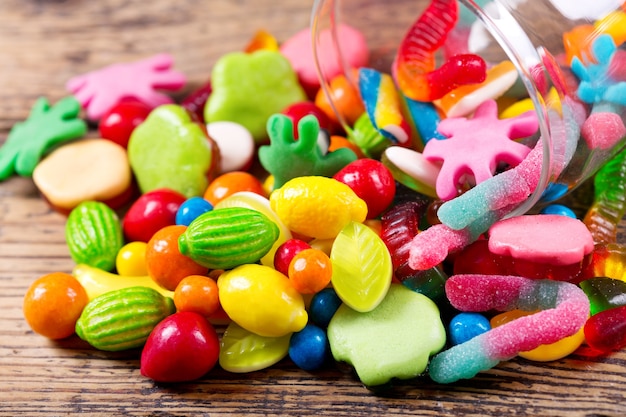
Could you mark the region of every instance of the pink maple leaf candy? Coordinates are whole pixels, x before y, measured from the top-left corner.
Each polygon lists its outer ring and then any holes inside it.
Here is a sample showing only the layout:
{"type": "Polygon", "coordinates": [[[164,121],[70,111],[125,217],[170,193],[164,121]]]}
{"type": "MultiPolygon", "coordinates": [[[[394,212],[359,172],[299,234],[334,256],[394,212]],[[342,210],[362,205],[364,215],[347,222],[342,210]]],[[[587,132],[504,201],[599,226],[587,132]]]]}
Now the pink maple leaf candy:
{"type": "Polygon", "coordinates": [[[66,84],[66,88],[71,92],[85,110],[88,119],[97,121],[114,106],[124,98],[134,98],[154,108],[160,105],[173,103],[173,98],[157,90],[175,91],[183,87],[186,82],[186,78],[182,73],[172,70],[173,58],[170,54],[158,54],[146,59],[128,63],[118,63],[71,78],[66,84]]]}
{"type": "Polygon", "coordinates": [[[530,148],[513,140],[529,136],[535,133],[538,129],[538,121],[535,111],[530,111],[516,117],[504,119],[498,119],[497,112],[497,105],[495,100],[488,100],[479,106],[472,119],[463,117],[443,119],[438,126],[438,131],[448,138],[441,140],[431,140],[427,142],[423,154],[426,159],[432,162],[442,163],[441,169],[436,182],[436,190],[439,197],[443,200],[450,200],[458,195],[457,187],[466,175],[473,176],[476,185],[494,176],[498,163],[505,163],[512,167],[516,166],[530,153],[530,148]]]}

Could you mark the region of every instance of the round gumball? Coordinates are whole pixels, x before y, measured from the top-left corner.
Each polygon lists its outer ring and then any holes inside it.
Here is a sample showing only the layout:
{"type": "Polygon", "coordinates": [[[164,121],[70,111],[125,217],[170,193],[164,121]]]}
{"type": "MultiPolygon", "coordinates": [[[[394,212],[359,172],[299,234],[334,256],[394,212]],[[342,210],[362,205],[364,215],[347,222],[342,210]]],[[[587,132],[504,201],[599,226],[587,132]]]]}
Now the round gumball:
{"type": "Polygon", "coordinates": [[[220,306],[216,281],[206,276],[200,275],[191,275],[182,279],[175,289],[173,298],[177,311],[192,311],[202,315],[207,318],[218,312],[220,306]]]}
{"type": "Polygon", "coordinates": [[[289,266],[295,255],[304,250],[312,248],[306,241],[294,238],[286,241],[277,248],[274,258],[274,268],[285,275],[288,275],[289,271],[289,266]]]}
{"type": "Polygon", "coordinates": [[[261,181],[251,174],[244,171],[233,171],[221,175],[214,179],[208,186],[204,194],[204,198],[214,206],[227,197],[241,191],[248,191],[267,197],[265,190],[261,181]]]}
{"type": "Polygon", "coordinates": [[[182,254],[179,249],[178,242],[179,237],[186,230],[186,226],[178,225],[171,225],[163,228],[156,232],[148,242],[145,256],[148,273],[153,280],[162,287],[173,292],[181,281],[186,277],[192,275],[206,275],[209,269],[198,264],[190,258],[182,254]]]}
{"type": "Polygon", "coordinates": [[[208,201],[201,197],[191,197],[182,204],[176,214],[175,220],[175,224],[187,226],[200,215],[206,212],[213,210],[213,206],[208,201]]]}
{"type": "Polygon", "coordinates": [[[311,115],[315,116],[319,123],[319,128],[332,132],[336,130],[336,126],[330,119],[323,110],[314,103],[309,101],[305,101],[299,102],[290,105],[281,112],[287,116],[292,120],[294,127],[294,138],[298,138],[297,124],[305,115],[311,115]]]}
{"type": "Polygon", "coordinates": [[[122,100],[110,109],[101,119],[98,126],[101,137],[112,141],[126,148],[130,137],[134,129],[145,120],[153,108],[138,100],[122,100]]]}
{"type": "Polygon", "coordinates": [[[333,178],[349,186],[355,193],[359,197],[366,202],[368,209],[367,219],[377,218],[393,201],[396,189],[395,181],[391,173],[387,167],[379,161],[367,158],[362,158],[351,162],[335,174],[333,178]]]}
{"type": "Polygon", "coordinates": [[[318,292],[327,287],[331,280],[332,276],[332,265],[329,257],[321,250],[311,248],[301,251],[295,255],[290,263],[288,271],[288,276],[292,284],[297,291],[302,294],[313,294],[318,292]]]}
{"type": "Polygon", "coordinates": [[[291,336],[288,353],[291,360],[300,368],[307,371],[319,369],[324,363],[329,355],[329,342],[325,331],[319,327],[312,324],[307,324],[303,330],[295,333],[291,336]]]}
{"type": "Polygon", "coordinates": [[[163,227],[176,224],[176,216],[180,207],[187,199],[184,195],[173,190],[167,189],[156,189],[148,192],[140,196],[131,206],[123,218],[123,231],[127,241],[137,241],[148,242],[153,235],[163,227]]]}
{"type": "Polygon", "coordinates": [[[491,325],[489,319],[480,313],[470,312],[463,312],[456,315],[450,322],[448,328],[451,345],[457,345],[465,342],[491,329],[491,325]]]}
{"type": "Polygon", "coordinates": [[[145,259],[145,255],[147,246],[147,242],[136,241],[125,244],[118,252],[116,258],[116,269],[118,274],[122,276],[144,276],[148,275],[145,259]]]}
{"type": "Polygon", "coordinates": [[[309,317],[312,322],[323,328],[327,327],[331,319],[337,310],[343,303],[333,288],[326,288],[312,296],[309,308],[309,317]]]}

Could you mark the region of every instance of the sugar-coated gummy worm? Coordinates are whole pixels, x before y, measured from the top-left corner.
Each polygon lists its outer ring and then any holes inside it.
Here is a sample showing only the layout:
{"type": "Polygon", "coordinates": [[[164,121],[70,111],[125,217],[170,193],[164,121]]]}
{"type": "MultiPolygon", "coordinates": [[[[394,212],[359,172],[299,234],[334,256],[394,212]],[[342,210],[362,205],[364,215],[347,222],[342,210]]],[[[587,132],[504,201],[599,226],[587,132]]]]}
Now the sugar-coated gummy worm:
{"type": "Polygon", "coordinates": [[[519,309],[526,311],[542,310],[534,314],[522,317],[488,331],[465,342],[440,353],[433,358],[429,367],[429,376],[437,383],[451,383],[461,379],[470,379],[478,373],[496,366],[499,362],[513,358],[520,352],[531,350],[541,345],[554,343],[579,331],[584,325],[589,315],[590,307],[588,298],[578,286],[566,282],[547,280],[535,280],[514,276],[482,275],[455,275],[446,282],[446,294],[452,305],[459,310],[476,312],[493,310],[504,311],[519,309]]]}

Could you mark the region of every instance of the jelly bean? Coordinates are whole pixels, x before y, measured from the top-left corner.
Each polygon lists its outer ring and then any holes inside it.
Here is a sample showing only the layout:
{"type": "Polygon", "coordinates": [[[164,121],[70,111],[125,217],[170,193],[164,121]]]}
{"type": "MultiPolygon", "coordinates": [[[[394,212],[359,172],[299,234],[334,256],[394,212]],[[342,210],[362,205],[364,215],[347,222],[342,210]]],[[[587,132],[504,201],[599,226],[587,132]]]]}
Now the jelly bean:
{"type": "Polygon", "coordinates": [[[130,97],[135,98],[153,108],[173,102],[172,98],[158,90],[166,90],[175,91],[185,86],[186,80],[184,75],[171,69],[174,63],[171,54],[158,54],[143,60],[127,63],[114,64],[70,79],[66,84],[66,88],[73,94],[86,110],[87,117],[92,120],[99,120],[103,115],[124,98],[130,97]]]}
{"type": "Polygon", "coordinates": [[[597,277],[582,281],[579,285],[588,297],[590,301],[590,313],[593,315],[609,309],[626,305],[626,282],[618,279],[603,277],[597,277]]]}
{"type": "Polygon", "coordinates": [[[330,349],[326,332],[318,326],[311,324],[307,324],[301,331],[294,333],[291,337],[289,347],[289,358],[300,368],[307,371],[312,371],[318,369],[323,365],[330,353],[330,349]]]}
{"type": "Polygon", "coordinates": [[[287,277],[270,267],[253,264],[247,264],[235,268],[220,275],[217,282],[219,291],[220,301],[224,310],[232,320],[248,331],[267,337],[280,337],[296,331],[300,331],[307,323],[308,316],[304,306],[304,301],[302,297],[295,289],[287,277]]]}
{"type": "Polygon", "coordinates": [[[127,99],[119,102],[103,115],[98,124],[98,129],[101,137],[112,141],[125,148],[127,148],[130,137],[134,129],[146,119],[153,108],[140,101],[127,99]]]}
{"type": "Polygon", "coordinates": [[[508,275],[513,273],[513,260],[509,257],[496,254],[489,250],[489,242],[485,239],[478,239],[463,249],[454,256],[453,271],[454,274],[472,274],[495,275],[508,275]]]}
{"type": "Polygon", "coordinates": [[[274,268],[285,275],[289,275],[289,266],[295,255],[306,249],[310,249],[312,247],[308,243],[302,240],[294,238],[291,238],[282,243],[277,249],[274,256],[274,268]]]}
{"type": "Polygon", "coordinates": [[[129,241],[137,241],[148,242],[153,235],[163,227],[176,224],[176,215],[180,207],[186,200],[185,196],[175,191],[168,189],[159,189],[148,192],[142,195],[134,202],[124,216],[122,224],[125,237],[129,241]]]}
{"type": "Polygon", "coordinates": [[[306,96],[290,63],[280,52],[262,49],[248,54],[241,52],[232,52],[220,57],[213,67],[211,78],[213,91],[206,103],[204,115],[206,120],[213,122],[218,121],[231,121],[241,124],[251,133],[257,144],[265,142],[267,138],[266,124],[271,116],[291,104],[305,100],[306,96]]]}
{"type": "Polygon", "coordinates": [[[378,217],[393,201],[395,194],[395,184],[394,179],[391,173],[381,162],[367,158],[362,158],[348,164],[336,173],[333,178],[349,186],[355,193],[360,198],[366,203],[368,208],[367,219],[372,219],[378,217]]]}
{"type": "Polygon", "coordinates": [[[514,118],[506,119],[497,119],[497,103],[493,100],[487,100],[477,108],[471,119],[459,118],[448,118],[441,121],[438,126],[438,130],[448,139],[430,141],[426,144],[423,154],[426,159],[432,162],[442,162],[441,170],[437,178],[436,188],[439,198],[446,200],[454,198],[457,194],[457,186],[462,178],[471,174],[476,184],[480,183],[493,176],[499,163],[505,163],[512,167],[516,166],[530,153],[530,148],[513,140],[530,136],[536,132],[538,128],[536,112],[528,112],[514,118]]]}
{"type": "Polygon", "coordinates": [[[208,201],[201,197],[191,197],[181,204],[179,208],[176,213],[175,224],[187,226],[200,215],[213,209],[212,204],[208,202],[208,201]]]}
{"type": "Polygon", "coordinates": [[[25,121],[15,124],[10,131],[5,143],[0,147],[0,182],[15,174],[22,176],[31,176],[43,155],[57,145],[83,136],[87,131],[87,124],[78,117],[80,112],[80,104],[72,97],[63,98],[51,107],[47,99],[42,97],[37,100],[33,106],[28,117],[25,121]]]}
{"type": "Polygon", "coordinates": [[[482,58],[471,54],[453,56],[438,69],[434,71],[434,56],[437,49],[444,44],[448,33],[452,30],[458,18],[458,6],[455,1],[443,0],[434,0],[408,31],[399,47],[392,71],[401,91],[408,97],[415,100],[424,101],[431,101],[439,98],[452,89],[462,85],[482,82],[485,77],[486,64],[482,58]]]}
{"type": "Polygon", "coordinates": [[[576,213],[570,208],[564,205],[558,204],[550,204],[540,210],[540,214],[549,214],[566,216],[574,219],[577,218],[576,213]]]}
{"type": "Polygon", "coordinates": [[[337,295],[333,288],[326,288],[313,295],[310,302],[309,309],[309,317],[312,322],[318,326],[325,328],[327,327],[336,311],[342,303],[341,299],[337,295]]]}
{"type": "Polygon", "coordinates": [[[260,180],[250,173],[243,171],[234,171],[225,173],[220,175],[210,182],[203,194],[204,199],[214,206],[224,199],[236,193],[245,191],[255,193],[266,198],[266,193],[260,180]]]}
{"type": "Polygon", "coordinates": [[[365,220],[367,213],[367,204],[355,194],[350,187],[334,179],[316,176],[296,177],[270,195],[270,204],[272,209],[290,230],[305,236],[320,238],[334,238],[348,224],[353,221],[360,222],[365,220]]]}
{"type": "Polygon", "coordinates": [[[328,256],[321,250],[311,248],[300,251],[293,257],[288,270],[288,276],[295,289],[302,294],[313,294],[318,292],[327,287],[331,280],[332,274],[332,265],[328,256]]]}
{"type": "Polygon", "coordinates": [[[384,300],[372,311],[365,313],[357,312],[344,303],[337,311],[330,322],[327,332],[332,354],[335,360],[344,361],[352,365],[361,381],[367,386],[378,386],[388,383],[392,378],[411,379],[423,373],[427,366],[429,357],[444,348],[446,338],[445,329],[441,321],[438,308],[428,297],[416,293],[401,285],[392,284],[384,300]]]}
{"type": "Polygon", "coordinates": [[[160,106],[151,112],[147,119],[134,130],[128,144],[128,157],[142,194],[160,188],[169,188],[189,197],[202,195],[208,184],[207,175],[211,170],[217,159],[216,153],[207,137],[204,125],[195,122],[184,108],[178,105],[171,104],[160,106]]]}
{"type": "Polygon", "coordinates": [[[365,112],[365,107],[359,95],[358,90],[346,75],[340,74],[331,79],[328,86],[328,97],[322,88],[317,93],[314,101],[317,106],[322,109],[331,120],[337,123],[347,124],[349,126],[353,126],[356,122],[365,112]],[[341,120],[337,119],[339,114],[341,120]]]}
{"type": "Polygon", "coordinates": [[[54,209],[62,213],[70,211],[82,202],[95,200],[103,202],[113,208],[118,208],[129,201],[133,193],[132,180],[132,174],[126,152],[123,147],[111,141],[99,139],[87,139],[66,144],[54,150],[44,159],[39,163],[33,172],[33,180],[39,191],[54,209]]]}
{"type": "Polygon", "coordinates": [[[236,373],[246,373],[264,369],[277,363],[288,355],[291,333],[278,337],[267,337],[258,335],[243,328],[235,322],[231,322],[225,330],[221,342],[219,357],[219,364],[225,371],[236,373]]]}
{"type": "Polygon", "coordinates": [[[115,264],[117,273],[123,276],[144,276],[148,275],[145,259],[147,244],[146,242],[138,241],[134,241],[126,244],[118,251],[115,264]]]}
{"type": "Polygon", "coordinates": [[[448,332],[451,344],[456,345],[463,343],[491,329],[490,321],[482,314],[479,313],[463,312],[455,316],[450,322],[448,326],[448,332]]]}
{"type": "MultiPolygon", "coordinates": [[[[557,360],[566,357],[578,349],[584,341],[584,327],[571,336],[566,337],[554,343],[541,345],[529,351],[518,352],[520,357],[533,361],[544,362],[557,360]]],[[[501,313],[491,318],[491,326],[497,327],[521,317],[533,314],[533,312],[518,310],[513,310],[507,312],[501,313]]]]}
{"type": "Polygon", "coordinates": [[[271,141],[270,145],[260,147],[258,154],[260,162],[267,171],[271,173],[274,178],[274,188],[280,188],[288,181],[296,177],[305,176],[320,176],[331,177],[347,164],[357,159],[355,154],[347,148],[342,148],[330,153],[322,154],[318,148],[319,132],[319,125],[315,116],[309,115],[302,118],[298,123],[299,138],[295,140],[293,126],[290,118],[281,114],[275,114],[268,120],[268,131],[271,141]]]}
{"type": "Polygon", "coordinates": [[[335,238],[330,256],[332,263],[332,284],[337,294],[347,306],[359,312],[367,312],[373,310],[384,298],[390,286],[392,277],[392,264],[390,254],[381,238],[373,231],[361,223],[349,222],[335,238]]]}
{"type": "Polygon", "coordinates": [[[207,124],[207,131],[209,135],[215,142],[219,150],[219,168],[218,172],[221,174],[234,171],[246,171],[251,167],[255,154],[255,144],[251,134],[245,127],[237,123],[228,121],[218,121],[207,124]]]}
{"type": "Polygon", "coordinates": [[[440,353],[433,358],[429,366],[429,375],[437,383],[450,383],[465,378],[471,378],[479,372],[496,366],[500,361],[509,359],[524,351],[531,350],[543,344],[553,343],[577,332],[584,326],[589,314],[589,302],[584,292],[574,284],[544,280],[532,280],[511,276],[463,275],[455,275],[446,282],[446,293],[452,305],[462,311],[488,311],[493,309],[506,311],[518,308],[528,311],[541,310],[537,313],[519,318],[480,335],[440,353]]]}
{"type": "Polygon", "coordinates": [[[626,346],[626,306],[622,306],[600,312],[590,317],[584,327],[585,339],[587,344],[592,348],[604,353],[609,353],[613,351],[619,350],[626,346]]]}

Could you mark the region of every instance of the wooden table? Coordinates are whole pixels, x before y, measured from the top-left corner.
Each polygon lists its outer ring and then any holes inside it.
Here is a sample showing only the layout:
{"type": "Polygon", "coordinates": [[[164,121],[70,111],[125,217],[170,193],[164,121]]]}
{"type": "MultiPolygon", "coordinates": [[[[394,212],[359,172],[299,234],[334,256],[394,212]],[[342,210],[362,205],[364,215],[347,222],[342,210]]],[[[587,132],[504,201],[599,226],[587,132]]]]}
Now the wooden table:
{"type": "MultiPolygon", "coordinates": [[[[590,357],[583,349],[568,358],[551,363],[533,363],[521,359],[508,362],[473,379],[446,386],[434,384],[426,377],[399,384],[392,390],[377,395],[363,387],[351,372],[335,365],[312,373],[301,371],[286,360],[267,370],[239,375],[216,369],[197,382],[173,385],[158,385],[140,376],[137,352],[107,353],[93,350],[75,337],[55,343],[33,333],[22,318],[21,301],[28,285],[40,275],[55,271],[71,271],[73,264],[64,241],[64,217],[50,209],[42,200],[30,179],[14,177],[0,184],[0,416],[71,415],[187,416],[196,415],[443,415],[503,415],[561,416],[624,415],[626,411],[626,352],[619,352],[607,357],[590,357]]],[[[257,29],[266,29],[282,41],[308,25],[311,0],[218,0],[201,2],[190,0],[107,0],[91,1],[69,0],[0,0],[0,143],[4,141],[13,124],[26,118],[37,96],[45,96],[53,103],[67,94],[63,86],[71,76],[114,63],[142,58],[162,51],[174,54],[176,67],[190,78],[186,93],[205,82],[216,59],[224,53],[242,49],[257,29]]],[[[370,2],[372,8],[385,2],[370,2]]]]}

